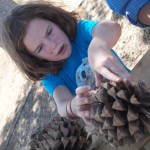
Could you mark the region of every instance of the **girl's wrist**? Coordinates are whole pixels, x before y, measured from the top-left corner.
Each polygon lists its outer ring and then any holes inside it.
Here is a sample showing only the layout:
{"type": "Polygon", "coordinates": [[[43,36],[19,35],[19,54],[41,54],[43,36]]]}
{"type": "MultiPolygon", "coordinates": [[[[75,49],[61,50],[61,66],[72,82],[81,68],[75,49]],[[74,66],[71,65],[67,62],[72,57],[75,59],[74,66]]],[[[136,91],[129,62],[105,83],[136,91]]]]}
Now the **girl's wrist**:
{"type": "Polygon", "coordinates": [[[74,112],[72,108],[71,101],[72,103],[72,99],[70,100],[68,100],[66,104],[66,109],[67,117],[70,119],[74,119],[72,120],[77,119],[79,118],[74,112]]]}

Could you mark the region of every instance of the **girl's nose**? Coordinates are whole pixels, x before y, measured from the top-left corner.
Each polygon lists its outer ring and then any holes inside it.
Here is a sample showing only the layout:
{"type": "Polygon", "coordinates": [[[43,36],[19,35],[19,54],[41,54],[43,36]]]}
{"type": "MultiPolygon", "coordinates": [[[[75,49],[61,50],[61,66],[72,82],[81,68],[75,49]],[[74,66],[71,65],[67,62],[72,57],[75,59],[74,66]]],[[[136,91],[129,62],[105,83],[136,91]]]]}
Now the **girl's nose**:
{"type": "Polygon", "coordinates": [[[46,52],[49,53],[53,54],[54,53],[56,48],[57,48],[57,42],[54,40],[50,39],[46,39],[45,42],[46,52]]]}

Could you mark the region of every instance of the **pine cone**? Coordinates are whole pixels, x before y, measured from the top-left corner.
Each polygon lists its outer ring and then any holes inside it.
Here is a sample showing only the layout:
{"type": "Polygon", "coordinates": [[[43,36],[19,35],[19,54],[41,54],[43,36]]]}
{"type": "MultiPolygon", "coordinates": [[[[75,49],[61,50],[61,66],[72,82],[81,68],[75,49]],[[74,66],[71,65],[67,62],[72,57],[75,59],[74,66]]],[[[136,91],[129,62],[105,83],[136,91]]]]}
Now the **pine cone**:
{"type": "Polygon", "coordinates": [[[31,143],[30,141],[31,150],[88,150],[92,142],[92,139],[90,135],[88,138],[87,140],[87,134],[85,130],[86,129],[84,129],[76,123],[65,118],[58,117],[54,117],[53,120],[40,131],[38,131],[34,134],[31,137],[31,143]]]}
{"type": "Polygon", "coordinates": [[[102,85],[97,91],[97,93],[92,96],[91,99],[92,104],[91,105],[91,117],[93,118],[92,123],[94,126],[99,128],[100,133],[104,135],[106,139],[107,142],[111,143],[116,146],[134,143],[147,136],[150,132],[150,94],[147,90],[145,84],[142,82],[137,83],[133,82],[129,82],[123,79],[120,83],[116,83],[111,81],[106,80],[102,85]]]}

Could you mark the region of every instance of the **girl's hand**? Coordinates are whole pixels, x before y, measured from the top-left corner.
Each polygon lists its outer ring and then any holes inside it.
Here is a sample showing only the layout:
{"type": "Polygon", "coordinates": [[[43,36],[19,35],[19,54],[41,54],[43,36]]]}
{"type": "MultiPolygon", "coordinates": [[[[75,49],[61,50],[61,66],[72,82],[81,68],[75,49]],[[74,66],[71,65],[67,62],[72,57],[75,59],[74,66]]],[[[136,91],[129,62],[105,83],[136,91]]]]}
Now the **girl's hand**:
{"type": "Polygon", "coordinates": [[[111,53],[111,49],[115,46],[120,37],[121,33],[121,26],[117,23],[113,21],[111,21],[105,20],[107,21],[102,21],[94,27],[93,32],[93,38],[90,44],[88,49],[88,53],[89,63],[95,75],[96,86],[100,86],[103,76],[104,77],[108,79],[113,81],[118,82],[122,79],[120,78],[125,78],[129,80],[131,79],[131,77],[129,73],[127,71],[122,65],[116,57],[111,53]]]}
{"type": "Polygon", "coordinates": [[[92,50],[90,52],[89,59],[89,63],[93,71],[95,78],[96,86],[100,86],[101,83],[103,78],[104,77],[108,79],[113,81],[118,82],[122,79],[120,78],[125,78],[129,80],[131,80],[131,77],[129,73],[123,66],[120,62],[112,53],[110,49],[104,46],[97,46],[98,41],[94,39],[93,40],[90,46],[90,47],[92,50]]]}
{"type": "Polygon", "coordinates": [[[91,125],[90,122],[90,102],[89,97],[96,92],[93,90],[92,89],[90,86],[81,86],[83,87],[79,87],[76,89],[76,93],[77,95],[72,99],[71,106],[73,110],[74,114],[75,114],[79,117],[83,119],[85,123],[91,125]]]}

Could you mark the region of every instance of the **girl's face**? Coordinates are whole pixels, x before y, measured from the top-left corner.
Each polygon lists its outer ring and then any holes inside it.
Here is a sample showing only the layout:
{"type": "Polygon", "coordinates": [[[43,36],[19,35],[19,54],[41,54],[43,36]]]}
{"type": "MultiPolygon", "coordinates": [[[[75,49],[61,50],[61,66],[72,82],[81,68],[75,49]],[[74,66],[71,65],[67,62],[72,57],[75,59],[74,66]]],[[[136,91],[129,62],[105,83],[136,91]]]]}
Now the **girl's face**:
{"type": "Polygon", "coordinates": [[[35,19],[34,19],[30,22],[28,28],[27,26],[26,34],[23,40],[23,42],[26,47],[31,54],[39,58],[44,59],[50,61],[58,61],[63,60],[69,57],[71,53],[71,45],[69,40],[67,36],[57,25],[52,22],[51,21],[37,18],[35,19]]]}

